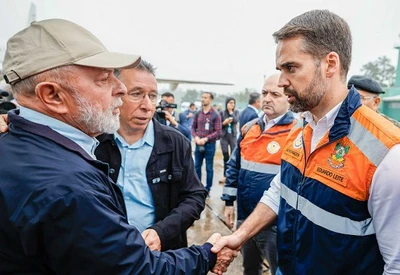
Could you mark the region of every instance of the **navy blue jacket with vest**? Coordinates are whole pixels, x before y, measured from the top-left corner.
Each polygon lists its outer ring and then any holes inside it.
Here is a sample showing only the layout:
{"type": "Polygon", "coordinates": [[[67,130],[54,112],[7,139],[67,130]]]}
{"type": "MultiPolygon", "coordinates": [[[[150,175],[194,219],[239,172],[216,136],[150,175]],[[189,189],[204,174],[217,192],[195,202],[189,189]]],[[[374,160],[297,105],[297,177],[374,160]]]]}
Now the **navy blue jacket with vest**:
{"type": "Polygon", "coordinates": [[[278,236],[279,267],[283,274],[322,274],[326,275],[347,274],[382,274],[384,262],[380,253],[371,215],[368,210],[368,202],[371,182],[377,167],[390,148],[400,143],[399,130],[389,122],[365,106],[361,106],[360,96],[353,87],[342,104],[331,128],[318,144],[314,151],[310,153],[310,148],[312,130],[309,124],[292,130],[282,154],[281,175],[281,196],[277,222],[278,236]]]}
{"type": "Polygon", "coordinates": [[[18,116],[18,109],[9,113],[10,129],[8,133],[0,135],[0,274],[132,274],[206,274],[217,258],[210,252],[210,244],[165,252],[153,252],[148,249],[139,231],[128,223],[125,212],[125,207],[121,192],[108,176],[109,167],[106,163],[92,159],[80,146],[46,126],[30,122],[18,116]]]}

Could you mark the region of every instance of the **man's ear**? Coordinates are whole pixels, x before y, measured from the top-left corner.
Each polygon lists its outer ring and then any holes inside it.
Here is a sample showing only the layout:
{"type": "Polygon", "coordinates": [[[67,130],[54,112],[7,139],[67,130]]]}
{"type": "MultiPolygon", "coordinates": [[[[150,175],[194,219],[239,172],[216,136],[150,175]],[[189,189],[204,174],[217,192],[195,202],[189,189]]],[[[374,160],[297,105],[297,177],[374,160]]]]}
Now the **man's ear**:
{"type": "Polygon", "coordinates": [[[378,97],[374,98],[374,105],[375,105],[377,110],[378,110],[380,103],[381,99],[378,95],[378,97]]]}
{"type": "Polygon", "coordinates": [[[68,106],[66,101],[67,99],[66,90],[61,88],[61,86],[56,83],[52,82],[41,82],[35,87],[35,92],[37,96],[44,106],[46,106],[49,111],[59,114],[64,114],[68,112],[68,106]]]}
{"type": "Polygon", "coordinates": [[[325,74],[327,78],[331,78],[332,77],[336,74],[340,73],[340,60],[339,55],[335,52],[331,52],[327,54],[324,60],[325,60],[326,65],[325,70],[325,74]]]}

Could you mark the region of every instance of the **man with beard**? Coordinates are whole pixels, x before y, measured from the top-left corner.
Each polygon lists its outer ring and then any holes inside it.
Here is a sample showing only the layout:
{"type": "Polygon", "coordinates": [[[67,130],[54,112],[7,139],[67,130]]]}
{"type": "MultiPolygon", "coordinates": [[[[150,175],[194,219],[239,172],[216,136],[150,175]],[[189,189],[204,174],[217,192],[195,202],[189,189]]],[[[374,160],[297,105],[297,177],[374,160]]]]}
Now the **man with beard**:
{"type": "Polygon", "coordinates": [[[121,191],[108,177],[108,165],[96,160],[93,153],[98,142],[94,137],[104,132],[113,133],[119,128],[119,108],[122,104],[121,97],[127,93],[126,88],[113,74],[114,68],[133,68],[141,61],[139,56],[114,53],[109,52],[99,40],[87,30],[69,21],[58,19],[51,19],[33,23],[9,39],[3,63],[4,78],[10,84],[20,106],[19,110],[9,112],[10,132],[0,135],[0,176],[0,274],[205,274],[214,267],[215,271],[224,271],[234,254],[229,252],[216,255],[210,252],[211,245],[220,237],[215,233],[206,244],[168,252],[152,252],[146,245],[139,231],[128,223],[121,191]]]}
{"type": "Polygon", "coordinates": [[[123,104],[120,108],[121,114],[120,120],[121,126],[115,134],[105,134],[98,137],[100,143],[95,152],[96,158],[110,165],[111,171],[110,176],[121,189],[125,202],[129,224],[133,225],[141,232],[146,243],[151,250],[165,251],[171,249],[175,249],[187,246],[186,231],[200,215],[204,209],[207,192],[195,174],[190,141],[173,128],[162,124],[154,117],[158,95],[157,83],[154,66],[143,60],[137,67],[129,69],[123,69],[117,72],[118,77],[126,87],[128,92],[122,98],[123,104]]]}
{"type": "Polygon", "coordinates": [[[347,89],[346,80],[351,58],[351,34],[348,24],[340,17],[326,10],[312,10],[296,17],[273,35],[277,43],[276,58],[277,69],[281,71],[279,86],[283,87],[292,111],[304,113],[304,126],[293,129],[283,150],[280,174],[276,176],[253,212],[237,231],[219,241],[211,251],[215,252],[226,246],[236,249],[265,226],[272,224],[277,218],[279,268],[276,274],[400,274],[400,244],[396,232],[400,232],[400,213],[399,209],[400,193],[399,183],[400,171],[395,164],[400,157],[400,130],[390,122],[361,103],[359,93],[353,88],[347,89]]]}
{"type": "MultiPolygon", "coordinates": [[[[229,227],[233,227],[234,221],[234,201],[237,200],[237,228],[249,216],[256,206],[263,194],[264,190],[268,189],[272,180],[279,171],[282,151],[284,147],[287,136],[296,123],[292,113],[288,111],[289,105],[282,87],[278,87],[279,74],[274,74],[266,79],[261,94],[261,105],[264,115],[249,122],[242,127],[242,133],[227,165],[227,178],[222,197],[225,202],[225,222],[229,227]]],[[[255,236],[242,245],[241,251],[243,258],[243,274],[262,274],[264,259],[268,261],[271,275],[275,274],[277,267],[276,223],[263,229],[255,236]]]]}

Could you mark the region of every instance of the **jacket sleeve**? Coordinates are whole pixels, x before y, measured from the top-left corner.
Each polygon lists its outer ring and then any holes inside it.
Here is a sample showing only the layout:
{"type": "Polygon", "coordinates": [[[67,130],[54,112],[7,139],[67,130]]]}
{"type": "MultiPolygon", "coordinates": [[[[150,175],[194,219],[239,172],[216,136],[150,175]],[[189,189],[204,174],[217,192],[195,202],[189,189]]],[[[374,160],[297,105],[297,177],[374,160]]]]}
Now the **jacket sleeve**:
{"type": "MultiPolygon", "coordinates": [[[[204,210],[207,192],[195,173],[193,160],[191,152],[191,146],[188,140],[183,140],[182,138],[181,142],[176,142],[176,147],[174,151],[182,158],[182,178],[177,182],[173,183],[179,186],[177,194],[171,194],[171,196],[177,196],[177,205],[173,207],[165,218],[157,222],[152,226],[150,228],[154,229],[160,237],[163,251],[174,247],[181,242],[182,235],[186,236],[185,231],[192,225],[194,221],[199,219],[202,211],[204,210]],[[182,154],[178,154],[180,150],[182,150],[182,154]]],[[[171,202],[176,200],[171,198],[171,202]]]]}
{"type": "Polygon", "coordinates": [[[239,121],[239,111],[237,110],[235,110],[233,115],[233,119],[232,124],[237,124],[239,121]]]}
{"type": "Polygon", "coordinates": [[[240,154],[240,143],[242,139],[240,136],[228,162],[227,163],[226,180],[221,199],[225,201],[226,206],[233,206],[234,202],[237,197],[237,188],[239,176],[239,172],[241,167],[240,160],[241,155],[240,154]]]}
{"type": "MultiPolygon", "coordinates": [[[[59,190],[58,194],[49,201],[40,201],[38,210],[30,209],[38,212],[20,227],[21,242],[27,255],[31,256],[32,261],[38,260],[38,264],[43,263],[41,255],[45,255],[49,268],[57,274],[205,274],[215,262],[215,255],[210,252],[211,245],[207,244],[168,252],[153,252],[149,250],[137,229],[129,225],[123,212],[117,207],[104,182],[99,181],[97,190],[87,188],[63,190],[59,190]]],[[[83,183],[70,175],[66,175],[60,180],[64,181],[63,186],[69,186],[83,183]]],[[[98,178],[89,178],[89,175],[79,175],[95,182],[98,178]]]]}
{"type": "Polygon", "coordinates": [[[187,115],[186,111],[182,112],[179,114],[179,122],[182,123],[186,123],[187,121],[186,115],[187,115]]]}
{"type": "Polygon", "coordinates": [[[191,134],[190,129],[183,125],[181,124],[183,123],[178,123],[178,127],[177,128],[179,132],[180,132],[186,137],[190,140],[191,138],[191,134]]]}

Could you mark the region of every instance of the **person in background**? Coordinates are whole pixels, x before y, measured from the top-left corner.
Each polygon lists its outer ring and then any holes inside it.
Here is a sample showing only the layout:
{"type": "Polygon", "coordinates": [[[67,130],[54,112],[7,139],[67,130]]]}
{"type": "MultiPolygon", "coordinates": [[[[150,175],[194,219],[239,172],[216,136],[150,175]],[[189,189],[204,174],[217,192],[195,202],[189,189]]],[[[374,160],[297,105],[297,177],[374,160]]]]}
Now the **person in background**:
{"type": "MultiPolygon", "coordinates": [[[[191,141],[191,135],[190,128],[187,127],[179,122],[179,117],[174,108],[169,108],[169,107],[164,110],[161,111],[164,112],[165,116],[166,124],[168,126],[170,126],[176,129],[180,132],[187,138],[191,141]]],[[[161,100],[164,100],[166,103],[171,104],[175,104],[175,100],[173,94],[169,92],[166,92],[161,95],[161,100]]]]}
{"type": "Polygon", "coordinates": [[[364,105],[379,113],[384,117],[390,121],[396,126],[400,128],[400,122],[387,116],[383,114],[378,111],[381,100],[380,94],[386,93],[382,89],[378,82],[377,82],[369,76],[361,75],[354,75],[348,80],[348,85],[349,90],[353,85],[360,94],[362,103],[364,105]]]}
{"type": "Polygon", "coordinates": [[[226,246],[237,249],[266,226],[270,226],[277,220],[279,266],[277,274],[322,274],[327,275],[344,274],[400,274],[400,243],[395,232],[400,232],[399,189],[400,170],[396,164],[400,157],[400,130],[389,121],[361,103],[360,95],[355,88],[348,89],[346,81],[352,55],[352,40],[349,26],[341,17],[327,10],[312,10],[295,17],[273,35],[277,43],[276,56],[276,68],[281,71],[279,86],[283,87],[292,111],[302,113],[305,120],[303,127],[294,127],[289,134],[283,149],[280,173],[275,177],[252,213],[232,235],[221,238],[211,250],[215,252],[226,246]]]}
{"type": "MultiPolygon", "coordinates": [[[[196,106],[194,103],[190,103],[190,105],[188,109],[184,111],[179,114],[179,120],[181,124],[189,129],[191,129],[193,118],[197,110],[196,106]]],[[[190,139],[191,141],[191,137],[190,135],[190,139]]]]}
{"type": "Polygon", "coordinates": [[[236,145],[237,137],[237,126],[239,119],[239,111],[234,109],[236,104],[235,99],[231,97],[227,97],[225,103],[225,110],[221,111],[220,113],[222,124],[222,128],[220,142],[222,152],[223,156],[224,167],[223,178],[218,183],[225,183],[226,177],[225,173],[227,168],[226,164],[229,159],[230,155],[233,151],[236,145]]]}
{"type": "Polygon", "coordinates": [[[239,129],[240,129],[248,122],[254,119],[259,117],[258,115],[261,104],[260,101],[260,94],[256,92],[254,92],[249,94],[249,98],[248,105],[240,114],[239,119],[239,129]]]}
{"type": "MultiPolygon", "coordinates": [[[[225,222],[229,227],[233,227],[235,214],[234,203],[237,199],[237,228],[241,225],[254,209],[262,196],[264,191],[268,189],[273,178],[279,171],[281,160],[281,156],[287,136],[296,123],[292,113],[288,110],[289,104],[282,88],[278,86],[279,74],[274,74],[267,78],[261,91],[261,108],[264,113],[263,117],[254,119],[243,126],[241,135],[238,141],[238,145],[234,151],[227,165],[227,179],[221,199],[225,201],[225,222]]],[[[243,244],[241,251],[243,258],[243,274],[262,274],[264,259],[268,261],[271,275],[274,275],[278,267],[277,256],[277,246],[276,242],[277,234],[276,223],[263,229],[256,235],[243,244]]]]}
{"type": "Polygon", "coordinates": [[[195,174],[193,160],[191,156],[191,145],[189,141],[174,129],[158,122],[154,117],[158,93],[154,66],[143,60],[137,67],[130,69],[123,69],[117,72],[118,77],[128,90],[127,94],[122,97],[123,104],[120,108],[120,127],[115,134],[105,134],[96,138],[101,142],[95,151],[96,158],[107,163],[111,169],[110,176],[122,191],[127,211],[128,221],[140,231],[146,243],[151,250],[165,251],[187,246],[186,231],[200,215],[204,208],[207,192],[195,174]]]}
{"type": "Polygon", "coordinates": [[[214,98],[213,94],[210,92],[204,92],[202,95],[202,109],[195,114],[192,125],[191,132],[196,144],[195,153],[195,169],[200,181],[202,178],[202,168],[204,158],[206,163],[206,188],[209,193],[213,182],[213,172],[214,174],[213,165],[216,146],[216,141],[220,138],[221,130],[221,118],[219,114],[212,106],[212,102],[214,98]]]}
{"type": "Polygon", "coordinates": [[[211,269],[219,273],[226,271],[226,267],[236,254],[231,251],[216,255],[210,252],[211,247],[221,236],[215,233],[205,245],[164,252],[152,251],[148,248],[139,231],[128,223],[121,191],[109,178],[109,165],[95,159],[94,152],[98,142],[94,137],[104,132],[113,133],[118,129],[121,98],[127,94],[126,88],[113,74],[114,68],[133,68],[141,61],[139,56],[109,52],[98,38],[82,27],[69,21],[60,19],[49,19],[33,23],[9,39],[3,63],[3,76],[12,87],[13,93],[21,107],[8,113],[9,132],[0,134],[0,156],[7,156],[7,161],[0,161],[0,173],[2,180],[0,187],[0,274],[164,274],[167,269],[170,274],[205,274],[211,269]]]}

